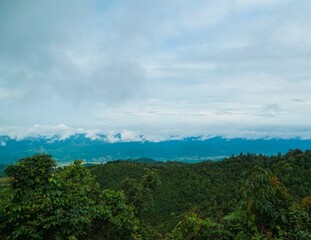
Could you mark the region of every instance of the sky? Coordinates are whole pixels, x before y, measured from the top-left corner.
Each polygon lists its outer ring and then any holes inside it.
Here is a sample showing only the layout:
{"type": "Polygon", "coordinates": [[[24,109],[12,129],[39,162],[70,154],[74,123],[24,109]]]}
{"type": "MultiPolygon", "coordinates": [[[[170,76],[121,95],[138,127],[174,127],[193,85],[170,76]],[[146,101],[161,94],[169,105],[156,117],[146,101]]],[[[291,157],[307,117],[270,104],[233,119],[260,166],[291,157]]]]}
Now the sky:
{"type": "Polygon", "coordinates": [[[311,138],[311,1],[307,0],[108,0],[15,0],[0,0],[0,134],[21,138],[26,136],[59,134],[65,136],[75,133],[86,133],[91,137],[99,133],[121,133],[124,139],[134,139],[142,135],[154,140],[171,136],[212,136],[256,138],[311,138]]]}

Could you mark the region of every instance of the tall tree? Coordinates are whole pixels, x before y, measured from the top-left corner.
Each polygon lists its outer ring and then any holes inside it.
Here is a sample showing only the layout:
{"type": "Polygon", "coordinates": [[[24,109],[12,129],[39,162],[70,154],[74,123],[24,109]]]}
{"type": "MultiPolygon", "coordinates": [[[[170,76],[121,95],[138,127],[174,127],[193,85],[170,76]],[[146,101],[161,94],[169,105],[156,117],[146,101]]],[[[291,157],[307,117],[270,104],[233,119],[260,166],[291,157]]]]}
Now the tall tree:
{"type": "Polygon", "coordinates": [[[76,161],[72,164],[62,169],[56,167],[55,160],[46,154],[36,154],[36,155],[22,159],[15,164],[6,169],[6,173],[11,179],[11,194],[6,199],[2,200],[2,205],[0,211],[0,234],[3,239],[65,239],[69,237],[76,237],[84,239],[93,238],[93,236],[113,236],[116,231],[129,239],[135,234],[138,222],[135,219],[133,211],[125,202],[125,198],[121,192],[112,191],[106,190],[101,192],[94,178],[87,169],[83,166],[81,161],[76,161]]]}

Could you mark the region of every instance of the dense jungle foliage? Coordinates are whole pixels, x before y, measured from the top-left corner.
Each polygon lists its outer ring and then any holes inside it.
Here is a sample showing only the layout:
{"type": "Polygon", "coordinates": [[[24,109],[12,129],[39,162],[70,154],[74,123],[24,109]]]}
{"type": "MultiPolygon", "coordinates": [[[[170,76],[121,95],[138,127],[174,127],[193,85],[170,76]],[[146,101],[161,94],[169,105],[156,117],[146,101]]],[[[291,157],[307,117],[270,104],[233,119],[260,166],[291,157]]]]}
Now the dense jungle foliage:
{"type": "Polygon", "coordinates": [[[116,161],[105,164],[85,167],[80,160],[62,168],[57,167],[50,155],[38,154],[23,159],[5,169],[6,178],[1,186],[0,201],[0,239],[165,239],[188,240],[213,239],[279,239],[295,239],[304,240],[311,239],[310,229],[311,197],[311,151],[290,150],[284,155],[269,156],[249,154],[241,154],[217,162],[209,161],[193,164],[173,162],[138,161],[116,161]]]}

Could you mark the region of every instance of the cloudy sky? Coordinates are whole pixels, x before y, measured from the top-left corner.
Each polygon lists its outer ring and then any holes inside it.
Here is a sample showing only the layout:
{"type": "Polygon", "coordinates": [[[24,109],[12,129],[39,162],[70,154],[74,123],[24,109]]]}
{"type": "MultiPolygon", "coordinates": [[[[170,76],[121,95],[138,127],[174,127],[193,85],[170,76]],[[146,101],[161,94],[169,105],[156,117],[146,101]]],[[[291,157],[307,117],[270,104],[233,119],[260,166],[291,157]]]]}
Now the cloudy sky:
{"type": "Polygon", "coordinates": [[[129,138],[142,134],[152,137],[171,135],[220,135],[226,137],[292,137],[311,138],[311,0],[305,0],[142,0],[0,0],[0,134],[23,136],[34,134],[85,132],[89,134],[120,132],[129,138]]]}

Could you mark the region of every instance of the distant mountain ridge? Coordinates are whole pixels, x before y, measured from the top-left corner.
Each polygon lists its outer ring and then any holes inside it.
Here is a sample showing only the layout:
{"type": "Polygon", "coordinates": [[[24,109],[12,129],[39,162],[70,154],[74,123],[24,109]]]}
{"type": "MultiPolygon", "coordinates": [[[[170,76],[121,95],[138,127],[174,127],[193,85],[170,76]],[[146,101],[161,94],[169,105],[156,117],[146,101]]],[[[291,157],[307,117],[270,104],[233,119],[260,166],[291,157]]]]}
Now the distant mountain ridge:
{"type": "Polygon", "coordinates": [[[114,141],[110,141],[107,136],[103,134],[91,138],[84,134],[75,134],[66,138],[57,135],[51,136],[46,136],[28,137],[19,140],[6,136],[0,136],[0,164],[9,164],[23,157],[39,152],[45,152],[51,155],[61,163],[71,162],[76,159],[81,159],[87,162],[104,162],[112,160],[125,159],[139,159],[143,158],[161,161],[172,160],[186,162],[197,162],[210,159],[217,160],[233,155],[241,153],[248,153],[266,154],[271,155],[279,152],[284,153],[291,149],[299,148],[303,150],[311,149],[311,140],[293,139],[279,139],[275,138],[267,139],[250,139],[238,138],[228,139],[220,137],[215,137],[207,138],[200,136],[190,137],[184,138],[176,136],[171,136],[167,140],[154,142],[146,140],[143,136],[131,140],[123,140],[121,134],[115,134],[113,137],[114,141]]]}

